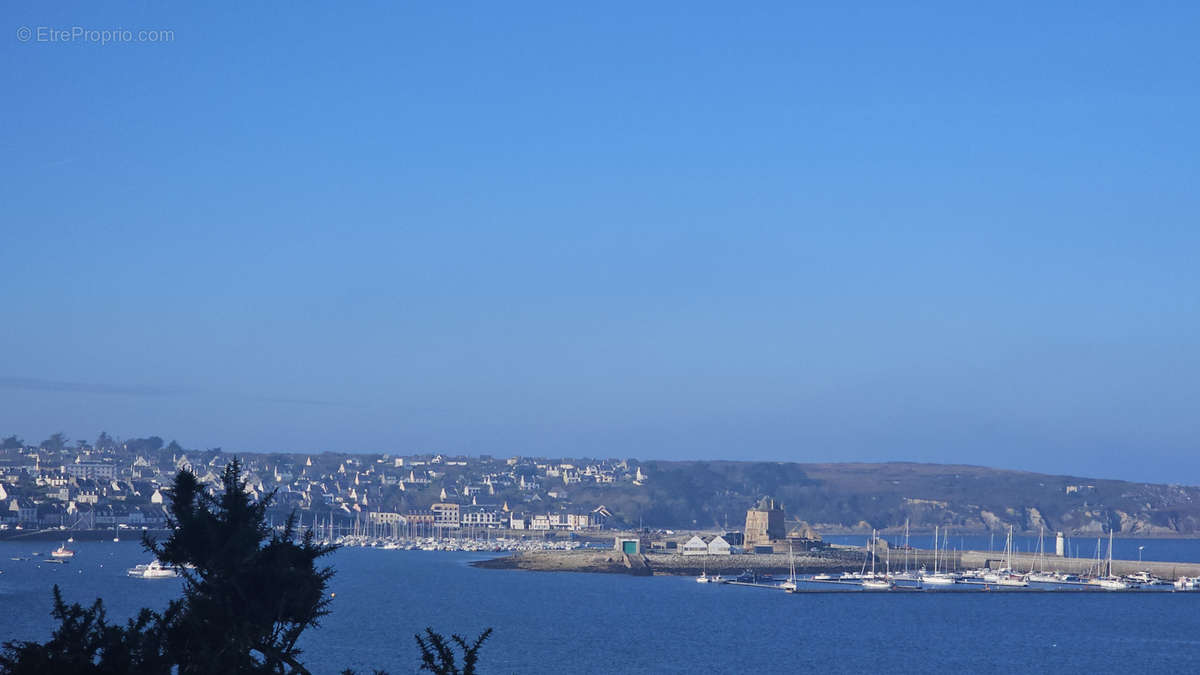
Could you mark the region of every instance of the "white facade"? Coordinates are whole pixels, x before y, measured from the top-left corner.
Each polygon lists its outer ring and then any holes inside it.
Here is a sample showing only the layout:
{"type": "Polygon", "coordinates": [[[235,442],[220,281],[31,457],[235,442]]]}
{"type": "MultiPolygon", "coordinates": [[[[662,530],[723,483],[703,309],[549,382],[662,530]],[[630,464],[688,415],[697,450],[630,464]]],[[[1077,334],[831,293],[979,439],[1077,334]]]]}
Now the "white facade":
{"type": "Polygon", "coordinates": [[[711,555],[732,555],[732,548],[730,544],[720,536],[716,536],[707,544],[707,553],[711,555]]]}
{"type": "Polygon", "coordinates": [[[709,545],[704,542],[699,536],[694,536],[683,545],[682,550],[682,555],[706,555],[709,551],[709,545]]]}

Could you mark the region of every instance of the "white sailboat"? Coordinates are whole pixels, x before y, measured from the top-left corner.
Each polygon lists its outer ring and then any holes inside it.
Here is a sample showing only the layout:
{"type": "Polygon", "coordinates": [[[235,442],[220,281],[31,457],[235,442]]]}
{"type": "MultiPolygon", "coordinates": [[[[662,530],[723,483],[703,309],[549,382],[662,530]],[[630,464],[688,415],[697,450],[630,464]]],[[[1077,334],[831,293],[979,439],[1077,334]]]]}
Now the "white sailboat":
{"type": "Polygon", "coordinates": [[[793,592],[797,590],[798,586],[798,579],[796,573],[794,557],[794,552],[792,547],[789,543],[789,559],[790,573],[788,579],[780,584],[780,588],[793,592]]]}
{"type": "Polygon", "coordinates": [[[1064,580],[1057,574],[1045,571],[1044,527],[1039,529],[1039,537],[1038,550],[1034,561],[1031,565],[1029,574],[1026,577],[1028,581],[1042,583],[1059,583],[1064,580]]]}
{"type": "Polygon", "coordinates": [[[707,575],[706,557],[702,562],[702,574],[696,578],[696,583],[724,583],[720,574],[712,575],[707,575]]]}
{"type": "Polygon", "coordinates": [[[921,578],[922,584],[935,585],[952,585],[958,582],[956,577],[944,571],[939,571],[939,560],[941,556],[939,547],[938,526],[935,524],[934,545],[934,571],[930,574],[923,574],[921,578]]]}
{"type": "Polygon", "coordinates": [[[910,540],[909,519],[906,517],[904,531],[904,542],[903,546],[904,554],[904,569],[891,576],[892,580],[920,581],[920,573],[910,569],[910,561],[909,561],[911,549],[910,540]]]}
{"type": "Polygon", "coordinates": [[[1094,584],[1105,590],[1127,590],[1131,588],[1131,584],[1112,574],[1113,531],[1110,527],[1110,535],[1108,547],[1107,566],[1104,575],[1098,578],[1093,580],[1094,584]]]}
{"type": "Polygon", "coordinates": [[[890,579],[886,577],[878,578],[875,567],[875,560],[877,549],[877,540],[876,533],[873,529],[871,549],[870,553],[871,559],[871,572],[870,577],[863,579],[861,586],[866,590],[890,590],[893,585],[890,579]]]}
{"type": "Polygon", "coordinates": [[[1012,561],[1014,548],[1013,543],[1013,525],[1010,526],[1006,542],[1005,559],[1001,568],[996,574],[985,575],[985,580],[996,584],[1000,586],[1017,587],[1027,587],[1028,583],[1023,577],[1015,572],[1012,561]]]}

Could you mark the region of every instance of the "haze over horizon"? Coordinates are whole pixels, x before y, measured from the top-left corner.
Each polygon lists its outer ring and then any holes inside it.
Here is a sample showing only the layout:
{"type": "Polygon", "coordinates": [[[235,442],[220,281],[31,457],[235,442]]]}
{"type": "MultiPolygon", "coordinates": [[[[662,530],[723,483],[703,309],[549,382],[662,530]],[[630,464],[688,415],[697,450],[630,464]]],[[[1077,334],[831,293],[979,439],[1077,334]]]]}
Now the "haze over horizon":
{"type": "Polygon", "coordinates": [[[665,7],[536,5],[203,7],[69,3],[9,5],[0,168],[4,265],[0,278],[0,433],[36,442],[59,430],[74,438],[158,436],[227,451],[445,453],[790,461],[923,461],[1166,483],[1200,484],[1200,197],[1199,5],[1133,9],[1115,1],[1063,6],[817,8],[777,2],[751,9],[710,2],[665,7]],[[21,42],[14,29],[73,26],[172,29],[175,39],[158,45],[21,42]]]}

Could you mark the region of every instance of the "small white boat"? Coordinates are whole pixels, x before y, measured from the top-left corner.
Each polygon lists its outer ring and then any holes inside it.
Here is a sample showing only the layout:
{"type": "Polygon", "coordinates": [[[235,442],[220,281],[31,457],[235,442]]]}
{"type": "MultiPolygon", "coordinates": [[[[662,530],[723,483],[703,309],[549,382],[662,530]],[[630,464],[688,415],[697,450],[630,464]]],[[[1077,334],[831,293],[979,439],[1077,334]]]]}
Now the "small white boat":
{"type": "Polygon", "coordinates": [[[1009,574],[1007,575],[1002,575],[995,583],[1000,586],[1015,587],[1026,587],[1030,584],[1021,576],[1013,574],[1009,574]]]}
{"type": "Polygon", "coordinates": [[[1163,582],[1158,578],[1154,576],[1147,571],[1143,570],[1126,576],[1125,578],[1132,583],[1143,585],[1156,585],[1163,582]]]}
{"type": "Polygon", "coordinates": [[[74,557],[75,553],[74,551],[66,548],[65,543],[58,548],[51,552],[51,556],[55,558],[69,558],[74,557]]]}
{"type": "Polygon", "coordinates": [[[1028,574],[1026,578],[1029,582],[1046,583],[1062,583],[1065,581],[1060,576],[1052,573],[1038,572],[1028,574]]]}
{"type": "Polygon", "coordinates": [[[162,565],[157,559],[147,564],[140,564],[131,569],[127,572],[129,576],[136,578],[150,579],[167,578],[173,578],[178,576],[177,572],[174,568],[162,565]]]}
{"type": "Polygon", "coordinates": [[[923,585],[953,585],[959,582],[952,576],[941,574],[938,575],[931,575],[923,577],[920,580],[923,585]]]}
{"type": "Polygon", "coordinates": [[[866,579],[862,581],[862,587],[866,590],[891,590],[894,585],[889,579],[875,578],[877,579],[866,579]]]}
{"type": "Polygon", "coordinates": [[[697,583],[712,583],[712,579],[705,573],[703,573],[695,579],[697,583]]]}
{"type": "Polygon", "coordinates": [[[1175,590],[1183,591],[1192,590],[1197,590],[1200,586],[1200,578],[1190,578],[1185,576],[1180,578],[1173,582],[1173,586],[1175,590]]]}

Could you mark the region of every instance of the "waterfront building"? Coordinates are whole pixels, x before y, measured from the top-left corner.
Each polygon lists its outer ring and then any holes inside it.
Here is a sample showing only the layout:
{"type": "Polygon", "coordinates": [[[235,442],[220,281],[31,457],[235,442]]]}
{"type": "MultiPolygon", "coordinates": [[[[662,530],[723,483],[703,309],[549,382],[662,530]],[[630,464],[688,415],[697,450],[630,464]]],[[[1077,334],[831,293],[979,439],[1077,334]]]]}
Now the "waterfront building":
{"type": "Polygon", "coordinates": [[[700,536],[693,536],[683,545],[682,554],[686,556],[693,555],[704,555],[708,554],[709,546],[700,536]]]}
{"type": "Polygon", "coordinates": [[[616,537],[614,540],[614,550],[629,555],[636,555],[642,553],[642,542],[640,538],[630,538],[616,537]]]}
{"type": "Polygon", "coordinates": [[[432,504],[430,508],[434,515],[434,524],[436,527],[456,529],[460,527],[461,521],[461,509],[460,505],[456,503],[441,502],[432,504]]]}
{"type": "Polygon", "coordinates": [[[707,554],[712,555],[732,555],[732,546],[722,536],[715,536],[707,543],[707,554]]]}
{"type": "Polygon", "coordinates": [[[401,522],[401,514],[393,512],[385,512],[371,511],[366,514],[368,524],[379,525],[398,526],[401,522]]]}

